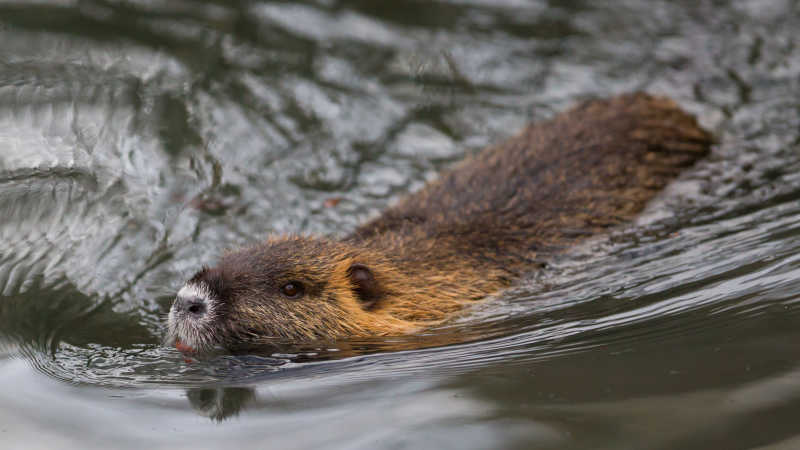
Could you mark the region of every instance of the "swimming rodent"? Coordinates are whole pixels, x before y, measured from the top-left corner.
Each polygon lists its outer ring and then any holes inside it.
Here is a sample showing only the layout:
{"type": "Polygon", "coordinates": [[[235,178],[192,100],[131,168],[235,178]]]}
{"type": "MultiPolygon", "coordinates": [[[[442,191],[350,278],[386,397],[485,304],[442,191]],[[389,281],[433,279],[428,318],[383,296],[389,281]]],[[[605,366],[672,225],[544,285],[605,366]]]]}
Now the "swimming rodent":
{"type": "Polygon", "coordinates": [[[181,288],[169,314],[168,341],[183,351],[203,351],[218,346],[230,349],[246,343],[301,342],[358,337],[408,334],[442,322],[455,312],[510,285],[522,275],[535,269],[538,261],[589,236],[601,233],[634,217],[656,193],[685,168],[709,152],[712,137],[670,99],[639,93],[586,102],[545,122],[527,126],[520,134],[461,162],[416,193],[405,198],[343,239],[293,235],[272,237],[264,242],[227,252],[214,268],[203,268],[181,288]]]}

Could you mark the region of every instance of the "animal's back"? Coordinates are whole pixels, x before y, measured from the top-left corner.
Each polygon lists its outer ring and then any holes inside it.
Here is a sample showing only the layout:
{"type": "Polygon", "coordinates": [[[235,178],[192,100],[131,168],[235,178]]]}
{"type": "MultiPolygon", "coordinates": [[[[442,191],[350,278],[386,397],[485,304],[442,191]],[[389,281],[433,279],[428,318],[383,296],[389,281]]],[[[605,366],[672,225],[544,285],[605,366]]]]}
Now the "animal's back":
{"type": "Polygon", "coordinates": [[[546,122],[530,125],[518,135],[499,145],[489,148],[457,165],[420,191],[406,198],[376,219],[360,227],[351,237],[360,240],[378,239],[385,234],[421,234],[427,237],[458,236],[460,241],[474,249],[512,249],[517,253],[559,248],[583,236],[587,236],[630,219],[662,188],[683,169],[708,153],[712,137],[693,118],[668,99],[637,93],[604,100],[587,102],[546,122]]]}

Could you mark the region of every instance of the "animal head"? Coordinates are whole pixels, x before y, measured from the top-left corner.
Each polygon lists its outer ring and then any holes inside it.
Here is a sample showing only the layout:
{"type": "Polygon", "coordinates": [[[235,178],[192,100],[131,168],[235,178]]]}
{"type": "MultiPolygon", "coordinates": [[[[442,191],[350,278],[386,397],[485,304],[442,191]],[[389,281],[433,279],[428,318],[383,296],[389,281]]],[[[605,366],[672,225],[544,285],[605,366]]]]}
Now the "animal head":
{"type": "Polygon", "coordinates": [[[403,294],[397,291],[398,279],[404,276],[386,258],[369,249],[318,238],[291,236],[270,239],[263,243],[226,253],[215,267],[202,268],[179,291],[169,313],[168,340],[183,348],[198,351],[207,350],[216,346],[231,347],[241,343],[302,342],[357,336],[375,336],[404,333],[414,329],[413,324],[392,314],[392,301],[403,294]]]}

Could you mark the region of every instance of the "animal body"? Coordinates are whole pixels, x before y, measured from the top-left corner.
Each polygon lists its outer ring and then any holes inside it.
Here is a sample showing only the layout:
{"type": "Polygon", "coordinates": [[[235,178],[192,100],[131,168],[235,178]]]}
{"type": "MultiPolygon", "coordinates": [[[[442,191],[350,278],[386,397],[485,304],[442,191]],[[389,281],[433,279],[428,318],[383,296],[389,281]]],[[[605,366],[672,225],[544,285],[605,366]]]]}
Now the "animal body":
{"type": "Polygon", "coordinates": [[[683,170],[708,153],[712,137],[670,99],[638,93],[586,102],[545,122],[529,125],[521,133],[456,165],[418,192],[408,196],[343,239],[295,235],[271,237],[264,242],[227,252],[214,267],[203,268],[181,288],[170,312],[168,338],[182,350],[197,351],[219,346],[230,348],[243,343],[278,341],[298,342],[356,337],[407,334],[439,323],[466,306],[510,286],[520,276],[535,269],[537,262],[582,240],[632,219],[656,193],[683,170]]]}

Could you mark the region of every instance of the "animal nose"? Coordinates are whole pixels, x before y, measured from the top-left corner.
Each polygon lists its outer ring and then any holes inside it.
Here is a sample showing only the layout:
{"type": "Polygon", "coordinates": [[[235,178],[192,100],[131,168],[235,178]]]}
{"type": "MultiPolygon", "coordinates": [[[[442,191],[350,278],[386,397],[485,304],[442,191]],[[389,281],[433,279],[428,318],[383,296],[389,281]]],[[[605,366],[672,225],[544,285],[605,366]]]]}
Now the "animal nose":
{"type": "Polygon", "coordinates": [[[206,313],[207,309],[206,305],[202,298],[194,296],[190,297],[186,297],[178,296],[174,303],[174,307],[178,312],[185,311],[194,316],[199,317],[206,313]]]}

